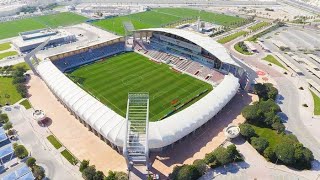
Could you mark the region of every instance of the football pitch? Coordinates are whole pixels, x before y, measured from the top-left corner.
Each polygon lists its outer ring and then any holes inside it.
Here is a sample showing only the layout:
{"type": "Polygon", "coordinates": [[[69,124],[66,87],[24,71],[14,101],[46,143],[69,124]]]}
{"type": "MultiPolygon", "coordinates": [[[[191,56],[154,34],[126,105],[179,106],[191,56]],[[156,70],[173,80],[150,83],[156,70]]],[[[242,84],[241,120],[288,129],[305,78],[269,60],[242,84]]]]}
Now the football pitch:
{"type": "Polygon", "coordinates": [[[45,28],[55,28],[59,26],[63,26],[81,23],[88,19],[84,17],[73,13],[68,12],[64,12],[62,13],[49,15],[39,16],[28,18],[17,20],[4,22],[0,23],[0,39],[10,38],[11,37],[18,36],[18,33],[22,32],[27,31],[45,28]]]}
{"type": "Polygon", "coordinates": [[[165,26],[171,23],[175,23],[188,18],[192,18],[195,20],[200,16],[201,20],[221,25],[227,26],[231,26],[238,22],[245,21],[245,19],[239,17],[233,16],[204,11],[194,10],[196,9],[180,8],[157,8],[150,11],[143,12],[124,16],[120,16],[98,21],[92,23],[97,26],[120,35],[124,35],[124,28],[122,23],[127,21],[131,21],[135,28],[135,29],[154,28],[165,26]]]}
{"type": "Polygon", "coordinates": [[[93,64],[83,66],[73,71],[68,73],[68,75],[73,81],[78,83],[85,90],[89,92],[99,100],[117,113],[124,117],[126,116],[126,112],[128,93],[131,92],[148,92],[150,101],[149,104],[149,121],[156,121],[162,118],[180,105],[187,103],[180,110],[187,107],[207,94],[214,88],[209,84],[185,74],[183,74],[173,71],[167,64],[158,64],[139,54],[132,52],[130,52],[104,59],[93,64]],[[198,94],[202,94],[199,97],[195,98],[198,94]]]}

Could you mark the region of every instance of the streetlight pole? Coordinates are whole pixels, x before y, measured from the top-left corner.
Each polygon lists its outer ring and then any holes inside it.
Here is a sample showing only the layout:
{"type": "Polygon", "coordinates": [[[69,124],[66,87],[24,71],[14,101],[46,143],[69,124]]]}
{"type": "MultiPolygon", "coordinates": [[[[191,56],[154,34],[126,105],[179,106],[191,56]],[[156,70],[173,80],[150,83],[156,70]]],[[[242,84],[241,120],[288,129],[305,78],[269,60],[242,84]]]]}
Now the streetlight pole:
{"type": "Polygon", "coordinates": [[[277,156],[277,161],[276,159],[275,166],[276,166],[279,158],[280,157],[281,158],[280,154],[279,157],[277,156]]]}

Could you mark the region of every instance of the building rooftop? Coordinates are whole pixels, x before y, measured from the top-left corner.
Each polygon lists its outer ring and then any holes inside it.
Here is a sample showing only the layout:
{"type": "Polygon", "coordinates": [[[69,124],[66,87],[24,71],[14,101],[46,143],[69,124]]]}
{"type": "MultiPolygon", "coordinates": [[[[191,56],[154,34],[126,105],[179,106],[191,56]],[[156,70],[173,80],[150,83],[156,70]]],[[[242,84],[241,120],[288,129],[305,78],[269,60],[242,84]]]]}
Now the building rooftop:
{"type": "MultiPolygon", "coordinates": [[[[37,32],[33,34],[29,34],[26,36],[30,37],[34,37],[33,38],[25,40],[24,39],[22,36],[20,36],[12,40],[12,42],[15,46],[22,47],[31,45],[41,43],[45,41],[49,38],[52,40],[64,37],[70,36],[72,35],[71,33],[64,30],[59,30],[58,33],[53,33],[49,34],[46,36],[38,36],[42,34],[42,35],[46,33],[44,32],[37,32]]],[[[49,31],[52,32],[54,31],[49,31]]],[[[23,36],[25,36],[24,34],[23,36]]]]}

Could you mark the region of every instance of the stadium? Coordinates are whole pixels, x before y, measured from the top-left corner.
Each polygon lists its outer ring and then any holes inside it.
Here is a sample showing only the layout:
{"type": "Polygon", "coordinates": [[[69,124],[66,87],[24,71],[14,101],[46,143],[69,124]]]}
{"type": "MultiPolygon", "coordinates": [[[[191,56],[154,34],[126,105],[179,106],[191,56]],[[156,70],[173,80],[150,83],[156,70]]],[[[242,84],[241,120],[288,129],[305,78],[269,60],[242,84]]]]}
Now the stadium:
{"type": "Polygon", "coordinates": [[[149,96],[148,118],[151,123],[136,131],[146,133],[148,141],[143,143],[152,151],[160,151],[171,146],[203,125],[217,114],[236,94],[245,75],[243,69],[234,61],[225,48],[210,38],[194,32],[176,29],[161,28],[134,30],[131,44],[126,37],[118,37],[111,40],[75,50],[54,55],[43,60],[35,67],[36,71],[59,101],[82,123],[92,132],[112,147],[120,152],[126,143],[126,134],[128,130],[126,123],[128,92],[148,92],[149,96]]]}

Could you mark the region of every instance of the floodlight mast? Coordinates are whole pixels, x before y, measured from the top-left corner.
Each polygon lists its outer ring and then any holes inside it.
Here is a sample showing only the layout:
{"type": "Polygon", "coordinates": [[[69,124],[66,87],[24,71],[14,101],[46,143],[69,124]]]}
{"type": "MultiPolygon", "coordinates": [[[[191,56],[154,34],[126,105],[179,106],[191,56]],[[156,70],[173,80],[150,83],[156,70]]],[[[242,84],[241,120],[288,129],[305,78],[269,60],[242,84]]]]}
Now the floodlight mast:
{"type": "Polygon", "coordinates": [[[126,44],[130,44],[129,41],[130,37],[132,37],[133,33],[135,30],[134,26],[131,21],[126,21],[122,23],[124,24],[123,25],[125,32],[125,42],[126,44]]]}
{"type": "Polygon", "coordinates": [[[37,74],[35,67],[39,64],[39,62],[35,54],[47,45],[50,40],[50,38],[48,38],[48,39],[33,50],[24,57],[24,60],[29,66],[35,75],[36,74],[37,74]],[[31,61],[31,58],[35,59],[34,60],[34,62],[31,61]]]}

